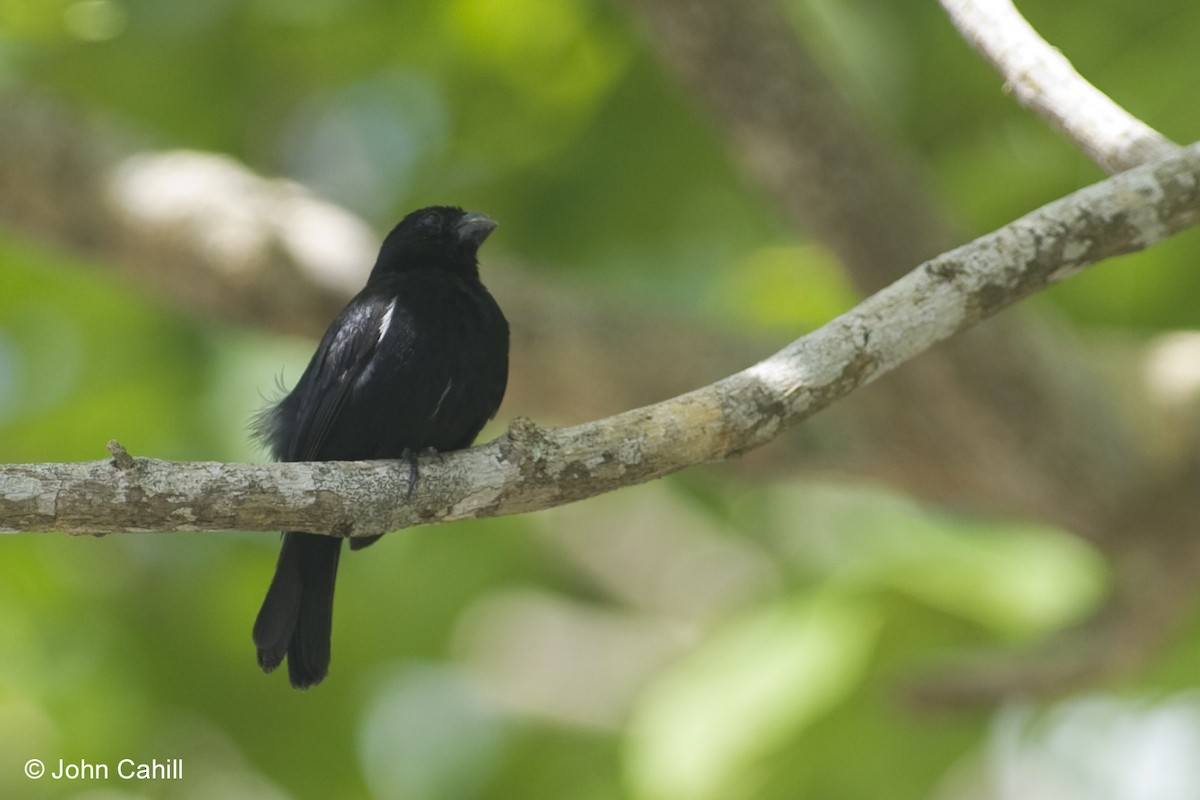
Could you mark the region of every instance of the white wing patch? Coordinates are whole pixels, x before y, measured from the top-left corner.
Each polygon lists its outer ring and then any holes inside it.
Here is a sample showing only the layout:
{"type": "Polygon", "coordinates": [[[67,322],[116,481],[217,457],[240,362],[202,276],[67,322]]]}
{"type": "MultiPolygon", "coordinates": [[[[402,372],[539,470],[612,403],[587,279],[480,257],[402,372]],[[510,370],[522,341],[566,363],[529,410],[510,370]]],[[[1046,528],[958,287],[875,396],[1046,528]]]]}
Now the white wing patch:
{"type": "Polygon", "coordinates": [[[396,299],[393,299],[389,304],[385,312],[379,326],[377,344],[382,342],[391,324],[396,303],[396,299]]]}
{"type": "Polygon", "coordinates": [[[452,388],[453,382],[452,378],[448,380],[448,381],[436,404],[434,409],[429,418],[429,420],[433,420],[437,416],[443,402],[452,388]]]}

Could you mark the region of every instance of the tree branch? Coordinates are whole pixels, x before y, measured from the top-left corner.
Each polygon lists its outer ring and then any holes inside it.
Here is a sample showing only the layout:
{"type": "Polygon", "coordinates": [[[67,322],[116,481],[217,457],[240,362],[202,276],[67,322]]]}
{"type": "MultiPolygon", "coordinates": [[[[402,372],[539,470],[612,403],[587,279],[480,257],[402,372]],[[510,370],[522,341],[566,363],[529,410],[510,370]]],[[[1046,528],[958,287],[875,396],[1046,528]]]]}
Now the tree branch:
{"type": "Polygon", "coordinates": [[[575,427],[545,430],[519,419],[505,435],[482,447],[419,459],[416,485],[409,484],[407,465],[390,462],[327,462],[250,465],[135,459],[131,467],[114,447],[115,461],[0,467],[0,530],[94,532],[169,530],[304,530],[335,535],[366,536],[428,522],[526,512],[551,507],[660,477],[698,463],[722,460],[767,443],[788,428],[933,345],[1093,263],[1148,247],[1200,221],[1200,147],[1197,143],[1162,161],[1118,175],[1047,205],[980,239],[930,260],[837,319],[743,371],[673,399],[575,427]]]}
{"type": "MultiPolygon", "coordinates": [[[[984,324],[936,349],[843,406],[852,418],[858,451],[845,460],[851,470],[935,502],[1037,518],[1096,541],[1118,537],[1110,522],[1153,471],[1147,468],[1147,456],[1108,387],[1089,371],[1089,359],[1069,336],[1045,336],[1037,320],[1013,315],[984,324]]],[[[650,40],[695,99],[702,101],[746,173],[760,184],[797,227],[809,230],[837,255],[860,287],[870,292],[960,241],[904,162],[869,134],[872,126],[863,121],[807,51],[780,2],[728,0],[629,0],[650,25],[650,40]]]]}
{"type": "Polygon", "coordinates": [[[1005,89],[1013,94],[1019,103],[1046,121],[1080,149],[1095,163],[1110,174],[1165,157],[1178,146],[1125,110],[1081,76],[1062,53],[1048,44],[1024,18],[1009,0],[941,0],[941,4],[967,42],[993,66],[1005,80],[1005,89]]]}

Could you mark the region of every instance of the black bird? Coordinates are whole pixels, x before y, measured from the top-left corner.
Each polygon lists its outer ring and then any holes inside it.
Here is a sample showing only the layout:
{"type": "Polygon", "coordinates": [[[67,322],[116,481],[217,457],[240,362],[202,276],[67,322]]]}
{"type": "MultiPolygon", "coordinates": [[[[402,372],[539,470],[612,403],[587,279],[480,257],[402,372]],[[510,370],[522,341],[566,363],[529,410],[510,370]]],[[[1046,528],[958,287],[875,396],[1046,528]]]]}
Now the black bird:
{"type": "MultiPolygon", "coordinates": [[[[477,250],[497,224],[488,216],[452,207],[428,207],[409,214],[387,235],[365,287],[332,322],[296,387],[277,404],[261,411],[252,426],[279,461],[397,459],[425,450],[448,451],[468,447],[500,405],[507,384],[509,331],[505,317],[479,278],[477,250]]],[[[252,631],[260,665],[268,673],[287,657],[290,683],[298,689],[318,684],[328,673],[334,586],[342,541],[338,537],[285,531],[275,573],[252,631]]],[[[380,537],[351,538],[350,550],[361,549],[380,537]]]]}

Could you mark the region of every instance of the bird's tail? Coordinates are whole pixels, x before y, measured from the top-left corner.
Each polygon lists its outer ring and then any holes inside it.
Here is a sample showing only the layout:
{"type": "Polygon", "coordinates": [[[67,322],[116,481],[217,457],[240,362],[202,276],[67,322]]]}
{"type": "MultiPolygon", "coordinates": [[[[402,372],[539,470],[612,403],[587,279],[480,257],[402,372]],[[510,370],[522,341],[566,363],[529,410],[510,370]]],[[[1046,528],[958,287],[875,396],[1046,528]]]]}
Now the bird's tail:
{"type": "Polygon", "coordinates": [[[257,648],[259,664],[265,672],[273,671],[287,656],[290,683],[297,688],[307,688],[320,682],[328,673],[334,588],[341,547],[341,538],[297,532],[287,532],[284,536],[274,576],[253,628],[253,639],[257,648]]]}

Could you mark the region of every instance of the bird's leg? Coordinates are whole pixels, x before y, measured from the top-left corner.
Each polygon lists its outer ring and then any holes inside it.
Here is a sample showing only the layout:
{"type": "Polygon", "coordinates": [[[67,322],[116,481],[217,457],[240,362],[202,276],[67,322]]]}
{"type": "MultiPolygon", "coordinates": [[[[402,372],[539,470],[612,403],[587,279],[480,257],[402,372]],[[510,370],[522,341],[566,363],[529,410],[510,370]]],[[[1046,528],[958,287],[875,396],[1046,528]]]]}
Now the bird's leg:
{"type": "Polygon", "coordinates": [[[419,476],[417,455],[410,448],[405,448],[401,454],[401,458],[408,462],[409,468],[408,484],[405,496],[405,503],[410,500],[415,489],[419,476]]]}
{"type": "Polygon", "coordinates": [[[420,457],[425,457],[440,456],[441,452],[432,447],[426,447],[416,453],[412,449],[406,448],[402,453],[400,457],[408,461],[410,467],[408,488],[406,494],[405,501],[410,500],[418,482],[419,474],[418,466],[420,457]]]}

